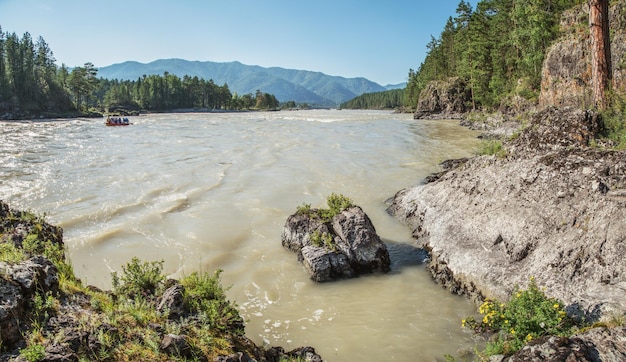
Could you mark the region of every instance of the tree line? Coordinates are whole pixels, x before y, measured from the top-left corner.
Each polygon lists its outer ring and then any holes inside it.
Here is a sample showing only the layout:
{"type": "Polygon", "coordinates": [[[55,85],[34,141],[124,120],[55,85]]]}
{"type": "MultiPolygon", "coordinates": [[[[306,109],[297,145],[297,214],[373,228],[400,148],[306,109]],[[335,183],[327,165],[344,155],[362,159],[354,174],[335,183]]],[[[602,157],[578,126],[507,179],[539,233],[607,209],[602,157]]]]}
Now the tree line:
{"type": "Polygon", "coordinates": [[[403,103],[403,99],[404,89],[394,89],[386,91],[370,93],[366,93],[341,104],[339,108],[346,109],[397,109],[402,107],[403,103]]]}
{"type": "Polygon", "coordinates": [[[542,65],[547,49],[559,34],[559,20],[563,11],[587,0],[480,0],[474,10],[469,2],[462,0],[457,7],[455,16],[448,19],[441,34],[437,37],[432,36],[427,46],[427,56],[417,70],[409,69],[408,82],[404,94],[404,105],[412,109],[416,106],[419,94],[430,81],[447,79],[451,77],[462,77],[468,81],[472,100],[472,108],[492,108],[504,103],[511,95],[516,94],[531,100],[536,100],[540,90],[542,65]]]}
{"type": "Polygon", "coordinates": [[[280,106],[274,95],[257,90],[255,94],[247,94],[239,95],[230,91],[227,84],[219,85],[210,80],[187,76],[181,78],[166,72],[162,75],[145,75],[136,80],[109,80],[97,77],[97,69],[91,62],[71,69],[64,64],[58,67],[52,51],[41,35],[34,41],[27,31],[21,38],[15,33],[4,32],[0,26],[0,118],[10,118],[31,117],[35,115],[50,116],[97,114],[119,110],[124,111],[130,110],[163,111],[184,108],[218,109],[223,110],[274,109],[280,106]]]}

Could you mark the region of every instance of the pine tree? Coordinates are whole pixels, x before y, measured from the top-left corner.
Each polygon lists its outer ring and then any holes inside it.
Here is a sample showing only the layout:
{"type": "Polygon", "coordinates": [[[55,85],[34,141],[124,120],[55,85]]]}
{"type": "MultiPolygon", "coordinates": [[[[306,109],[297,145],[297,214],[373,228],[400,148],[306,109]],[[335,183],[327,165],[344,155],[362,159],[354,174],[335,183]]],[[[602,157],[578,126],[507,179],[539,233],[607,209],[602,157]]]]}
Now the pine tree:
{"type": "Polygon", "coordinates": [[[592,70],[592,87],[595,107],[601,110],[605,109],[607,105],[606,91],[608,87],[610,76],[610,51],[608,15],[608,0],[589,0],[589,24],[591,40],[592,70]]]}

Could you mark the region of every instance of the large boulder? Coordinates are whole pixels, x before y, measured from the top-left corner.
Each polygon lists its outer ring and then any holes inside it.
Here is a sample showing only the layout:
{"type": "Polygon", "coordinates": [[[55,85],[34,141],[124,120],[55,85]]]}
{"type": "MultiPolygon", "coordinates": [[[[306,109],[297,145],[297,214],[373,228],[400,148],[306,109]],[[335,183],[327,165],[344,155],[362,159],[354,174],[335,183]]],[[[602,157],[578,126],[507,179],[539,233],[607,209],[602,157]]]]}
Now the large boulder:
{"type": "Polygon", "coordinates": [[[318,215],[317,210],[313,209],[310,213],[296,213],[288,217],[282,233],[282,246],[296,253],[309,273],[312,280],[319,282],[355,277],[361,274],[377,272],[387,273],[390,269],[390,259],[386,246],[377,234],[371,220],[359,206],[352,206],[336,214],[330,222],[324,222],[318,215]]]}

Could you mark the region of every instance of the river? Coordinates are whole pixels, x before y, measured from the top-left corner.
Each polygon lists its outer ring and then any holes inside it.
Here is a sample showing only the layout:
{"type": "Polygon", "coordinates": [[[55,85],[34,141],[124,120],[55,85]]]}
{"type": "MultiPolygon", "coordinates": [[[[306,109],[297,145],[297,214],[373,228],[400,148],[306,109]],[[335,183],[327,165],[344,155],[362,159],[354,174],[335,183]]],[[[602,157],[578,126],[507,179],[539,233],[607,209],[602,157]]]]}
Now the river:
{"type": "Polygon", "coordinates": [[[246,322],[246,335],[256,342],[283,346],[286,350],[305,345],[313,345],[326,361],[421,361],[444,360],[444,355],[457,356],[475,345],[472,334],[461,328],[461,318],[475,314],[475,306],[465,298],[453,295],[434,283],[423,265],[423,255],[414,249],[409,229],[385,213],[385,201],[404,187],[416,185],[445,159],[468,156],[476,145],[475,133],[459,126],[455,121],[414,121],[410,115],[378,111],[314,110],[273,112],[152,114],[131,118],[131,127],[105,127],[102,119],[85,119],[0,122],[0,198],[14,208],[31,210],[64,229],[64,238],[76,275],[87,284],[110,289],[110,276],[135,255],[145,261],[164,260],[164,272],[176,278],[195,271],[223,270],[222,281],[230,300],[236,302],[246,322]],[[385,275],[372,275],[345,281],[319,284],[312,282],[294,254],[282,248],[280,236],[286,218],[304,203],[324,208],[326,197],[333,192],[348,196],[368,214],[391,253],[392,271],[385,275]]]}

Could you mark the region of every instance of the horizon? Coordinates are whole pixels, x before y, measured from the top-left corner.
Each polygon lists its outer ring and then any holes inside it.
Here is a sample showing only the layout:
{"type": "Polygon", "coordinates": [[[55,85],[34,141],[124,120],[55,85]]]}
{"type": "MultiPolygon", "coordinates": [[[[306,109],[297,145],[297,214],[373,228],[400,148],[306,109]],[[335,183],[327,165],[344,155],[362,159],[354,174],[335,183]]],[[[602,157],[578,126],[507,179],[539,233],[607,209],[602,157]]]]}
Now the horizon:
{"type": "MultiPolygon", "coordinates": [[[[459,0],[444,0],[428,7],[406,0],[391,3],[379,1],[363,3],[355,0],[304,2],[293,3],[286,0],[275,0],[261,5],[250,0],[227,2],[193,0],[174,3],[161,0],[149,2],[142,0],[129,1],[111,0],[104,6],[98,3],[75,0],[5,0],[0,2],[0,25],[3,31],[21,36],[27,31],[35,41],[40,35],[51,48],[58,66],[77,67],[91,61],[97,69],[131,60],[146,64],[156,60],[177,58],[191,61],[224,63],[238,61],[242,64],[319,72],[332,76],[348,78],[365,78],[384,86],[407,82],[409,69],[418,69],[426,55],[426,45],[433,36],[438,37],[449,17],[454,17],[459,0]]],[[[478,0],[469,1],[474,8],[478,0]]]]}

